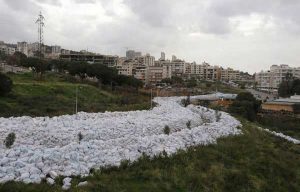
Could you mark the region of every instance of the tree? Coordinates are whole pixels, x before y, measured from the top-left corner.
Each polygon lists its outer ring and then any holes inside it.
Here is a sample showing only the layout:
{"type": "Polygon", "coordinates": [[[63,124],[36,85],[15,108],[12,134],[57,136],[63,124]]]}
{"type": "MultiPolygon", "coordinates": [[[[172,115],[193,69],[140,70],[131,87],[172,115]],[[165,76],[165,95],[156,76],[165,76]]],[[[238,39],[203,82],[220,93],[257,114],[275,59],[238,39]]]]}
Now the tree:
{"type": "Polygon", "coordinates": [[[194,77],[190,79],[187,81],[187,87],[192,88],[197,86],[197,81],[194,77]]]}
{"type": "Polygon", "coordinates": [[[0,96],[4,96],[8,94],[11,90],[12,88],[12,84],[13,84],[11,79],[7,76],[1,73],[0,74],[0,96]]]}
{"type": "Polygon", "coordinates": [[[104,65],[100,64],[95,64],[91,65],[88,65],[87,70],[87,75],[91,77],[96,77],[101,83],[105,84],[109,84],[114,80],[117,75],[117,70],[114,68],[110,68],[104,65]]]}
{"type": "Polygon", "coordinates": [[[6,52],[0,51],[0,62],[2,60],[6,60],[8,56],[4,53],[6,52]]]}
{"type": "Polygon", "coordinates": [[[82,81],[86,76],[87,72],[88,64],[83,62],[73,62],[68,66],[68,70],[70,74],[74,76],[77,75],[81,78],[82,81]]]}
{"type": "Polygon", "coordinates": [[[300,94],[300,80],[298,79],[293,79],[292,75],[288,73],[285,78],[285,80],[281,82],[278,89],[278,93],[280,97],[288,97],[295,94],[300,94]]]}
{"type": "Polygon", "coordinates": [[[15,52],[15,53],[7,58],[7,62],[9,65],[13,65],[22,66],[26,63],[27,56],[24,54],[20,52],[15,52]]]}
{"type": "Polygon", "coordinates": [[[138,88],[143,86],[143,82],[131,76],[119,75],[118,75],[114,77],[113,80],[116,83],[120,86],[125,85],[137,88],[138,90],[138,88]]]}
{"type": "Polygon", "coordinates": [[[295,79],[292,83],[292,88],[291,92],[294,96],[294,94],[300,95],[300,79],[295,79]]]}
{"type": "Polygon", "coordinates": [[[239,93],[235,100],[229,108],[230,113],[234,113],[242,116],[251,121],[253,121],[256,119],[256,115],[260,108],[261,102],[255,99],[255,98],[251,93],[247,92],[243,92],[239,93]]]}
{"type": "Polygon", "coordinates": [[[171,78],[166,78],[161,81],[163,83],[171,84],[172,85],[179,84],[183,84],[184,81],[183,80],[181,77],[174,76],[171,78]]]}
{"type": "Polygon", "coordinates": [[[42,76],[48,68],[48,62],[46,60],[42,60],[38,58],[34,57],[28,57],[30,58],[26,58],[22,63],[22,66],[28,67],[32,68],[33,72],[37,73],[38,75],[39,73],[41,78],[42,76]]]}

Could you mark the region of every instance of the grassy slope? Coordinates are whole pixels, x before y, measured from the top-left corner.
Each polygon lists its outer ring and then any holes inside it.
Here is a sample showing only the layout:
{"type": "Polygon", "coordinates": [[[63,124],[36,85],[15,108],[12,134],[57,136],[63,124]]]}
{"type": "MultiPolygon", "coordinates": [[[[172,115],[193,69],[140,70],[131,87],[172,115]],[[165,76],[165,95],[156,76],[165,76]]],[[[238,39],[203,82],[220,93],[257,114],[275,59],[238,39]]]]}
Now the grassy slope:
{"type": "Polygon", "coordinates": [[[0,115],[5,117],[26,115],[35,116],[43,116],[48,115],[50,116],[66,114],[73,114],[75,109],[75,94],[76,86],[79,86],[78,97],[78,111],[95,112],[102,112],[108,110],[112,111],[117,110],[122,110],[145,109],[149,107],[149,98],[145,96],[134,93],[126,93],[108,92],[87,84],[72,83],[73,79],[64,75],[53,74],[49,74],[44,78],[48,80],[39,81],[34,79],[30,73],[27,74],[19,75],[14,74],[9,76],[13,79],[14,84],[12,93],[6,97],[0,97],[0,115]],[[126,97],[132,102],[128,105],[120,105],[121,98],[126,97]]]}
{"type": "MultiPolygon", "coordinates": [[[[187,152],[181,151],[171,157],[157,157],[151,160],[146,157],[142,158],[137,162],[131,165],[125,163],[119,168],[109,168],[95,173],[87,178],[83,179],[77,178],[73,179],[72,191],[175,191],[280,191],[300,191],[300,145],[294,145],[274,136],[256,129],[256,125],[243,120],[242,119],[244,135],[235,136],[219,139],[217,145],[191,147],[187,152]],[[89,185],[82,188],[73,187],[81,180],[88,180],[89,185]]],[[[61,191],[61,179],[58,179],[54,186],[49,186],[44,183],[37,185],[27,185],[20,183],[11,182],[0,186],[0,191],[10,192],[11,191],[61,191]]]]}
{"type": "Polygon", "coordinates": [[[198,84],[197,88],[199,88],[204,92],[215,92],[216,90],[220,92],[227,93],[233,93],[237,94],[241,92],[246,91],[244,89],[236,88],[223,84],[220,82],[212,82],[202,81],[198,84]],[[208,83],[211,86],[207,86],[208,83]]]}
{"type": "Polygon", "coordinates": [[[297,139],[300,140],[300,120],[299,118],[291,117],[280,115],[276,116],[268,115],[263,115],[262,117],[258,117],[258,122],[263,125],[269,129],[277,132],[281,132],[284,134],[288,135],[297,139]]]}

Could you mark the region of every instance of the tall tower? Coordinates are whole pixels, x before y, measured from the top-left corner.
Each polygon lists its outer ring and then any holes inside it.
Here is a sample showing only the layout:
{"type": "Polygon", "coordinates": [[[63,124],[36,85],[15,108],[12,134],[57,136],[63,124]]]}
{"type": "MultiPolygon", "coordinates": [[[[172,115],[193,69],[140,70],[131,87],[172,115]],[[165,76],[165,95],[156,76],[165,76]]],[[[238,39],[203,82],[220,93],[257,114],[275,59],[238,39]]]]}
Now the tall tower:
{"type": "Polygon", "coordinates": [[[161,55],[160,60],[165,60],[165,53],[163,52],[161,52],[161,55]]]}
{"type": "Polygon", "coordinates": [[[43,33],[44,21],[45,19],[41,12],[40,12],[37,20],[36,23],[38,26],[38,50],[39,58],[41,59],[43,56],[43,44],[44,46],[43,39],[43,33]]]}

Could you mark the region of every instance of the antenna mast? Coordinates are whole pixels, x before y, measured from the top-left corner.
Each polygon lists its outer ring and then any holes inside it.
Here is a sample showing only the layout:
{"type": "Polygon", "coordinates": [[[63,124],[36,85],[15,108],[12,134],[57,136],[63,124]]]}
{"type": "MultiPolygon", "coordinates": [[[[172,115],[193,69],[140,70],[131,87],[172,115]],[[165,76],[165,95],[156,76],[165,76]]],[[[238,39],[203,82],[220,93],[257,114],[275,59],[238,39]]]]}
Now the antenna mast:
{"type": "Polygon", "coordinates": [[[43,40],[43,36],[44,38],[43,33],[44,21],[45,19],[43,15],[42,16],[42,12],[40,12],[38,18],[36,22],[37,25],[38,23],[38,54],[40,55],[38,55],[41,60],[43,56],[43,44],[44,46],[43,40]]]}

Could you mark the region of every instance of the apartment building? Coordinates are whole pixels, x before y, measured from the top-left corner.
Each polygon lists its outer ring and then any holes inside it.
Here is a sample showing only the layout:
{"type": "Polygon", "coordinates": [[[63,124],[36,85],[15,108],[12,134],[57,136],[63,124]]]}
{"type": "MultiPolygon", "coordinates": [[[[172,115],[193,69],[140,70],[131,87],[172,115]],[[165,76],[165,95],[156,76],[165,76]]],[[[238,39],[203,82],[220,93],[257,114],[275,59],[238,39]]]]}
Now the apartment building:
{"type": "Polygon", "coordinates": [[[207,63],[203,63],[204,71],[204,79],[206,80],[217,81],[221,79],[221,70],[219,66],[212,66],[207,63]]]}
{"type": "Polygon", "coordinates": [[[116,56],[105,55],[86,53],[88,54],[80,53],[72,53],[68,54],[62,54],[60,55],[60,59],[70,61],[81,61],[91,63],[97,63],[105,65],[109,67],[115,67],[117,64],[118,57],[116,56]]]}
{"type": "Polygon", "coordinates": [[[289,66],[285,64],[280,64],[282,65],[272,65],[268,71],[262,71],[258,73],[255,74],[255,80],[257,83],[257,88],[263,90],[272,91],[276,92],[278,90],[280,83],[286,79],[287,74],[291,74],[294,78],[300,78],[300,67],[289,67],[289,66]]]}
{"type": "Polygon", "coordinates": [[[154,66],[155,64],[155,57],[150,55],[148,52],[146,55],[142,57],[143,59],[143,64],[146,66],[154,66]]]}
{"type": "Polygon", "coordinates": [[[171,75],[174,76],[180,76],[180,77],[184,75],[185,73],[187,63],[185,61],[177,59],[178,60],[171,61],[167,60],[163,61],[160,61],[160,65],[163,66],[169,66],[171,70],[171,75]]]}
{"type": "Polygon", "coordinates": [[[28,43],[26,42],[18,42],[17,45],[17,51],[22,53],[26,55],[27,57],[28,55],[28,43]]]}
{"type": "Polygon", "coordinates": [[[170,78],[172,77],[172,73],[171,66],[165,65],[163,66],[150,66],[146,68],[146,74],[145,83],[148,84],[154,84],[160,82],[164,79],[166,78],[170,78]]]}
{"type": "Polygon", "coordinates": [[[225,69],[221,68],[221,81],[236,81],[240,80],[240,71],[232,69],[233,68],[229,68],[225,69]]]}
{"type": "Polygon", "coordinates": [[[9,45],[4,44],[0,44],[0,52],[2,52],[7,55],[13,55],[15,53],[16,49],[16,48],[8,46],[9,45]]]}
{"type": "Polygon", "coordinates": [[[201,64],[197,64],[196,62],[188,63],[183,60],[177,59],[176,56],[172,56],[172,60],[166,60],[164,52],[161,52],[161,56],[159,60],[155,61],[155,58],[149,54],[140,57],[136,57],[133,59],[123,58],[119,58],[117,66],[117,70],[119,71],[119,74],[127,75],[131,75],[143,81],[148,84],[149,83],[151,84],[159,82],[165,78],[170,78],[174,76],[183,77],[181,78],[188,79],[193,78],[206,80],[217,81],[237,81],[243,79],[244,77],[248,80],[252,76],[247,73],[246,72],[244,76],[243,73],[237,70],[230,68],[224,69],[218,66],[212,66],[205,62],[201,64]]]}
{"type": "Polygon", "coordinates": [[[142,80],[140,81],[146,82],[146,71],[147,67],[144,65],[138,65],[140,66],[136,66],[133,70],[133,76],[137,79],[142,80]]]}

